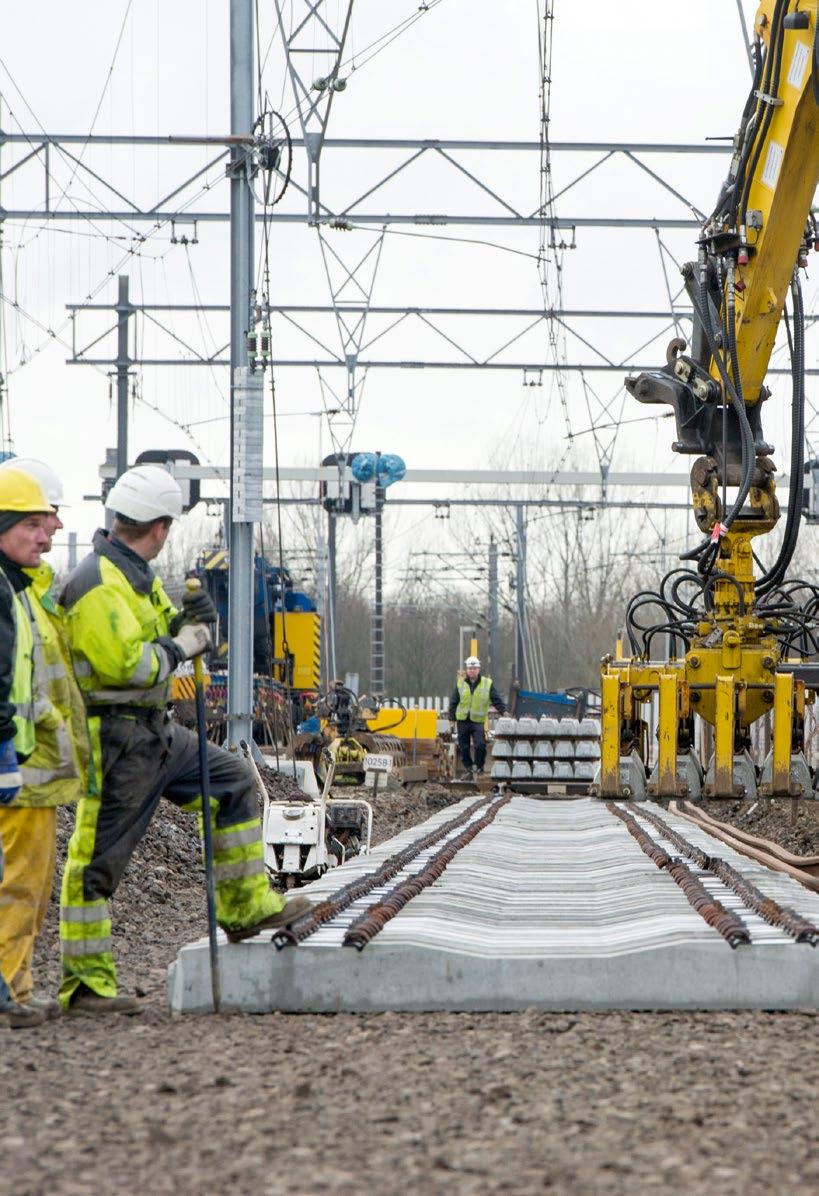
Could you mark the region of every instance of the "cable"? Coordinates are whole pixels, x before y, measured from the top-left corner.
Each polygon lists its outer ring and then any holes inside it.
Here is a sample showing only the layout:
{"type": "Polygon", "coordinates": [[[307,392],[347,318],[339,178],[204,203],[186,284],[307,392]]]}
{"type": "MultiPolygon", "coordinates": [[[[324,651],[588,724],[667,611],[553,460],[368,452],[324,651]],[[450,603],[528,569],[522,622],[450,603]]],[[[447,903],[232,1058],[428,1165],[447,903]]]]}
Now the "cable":
{"type": "Polygon", "coordinates": [[[783,578],[795,551],[802,515],[802,493],[801,480],[804,472],[805,392],[805,326],[803,297],[801,283],[797,267],[792,278],[791,289],[793,308],[793,336],[786,310],[785,319],[787,336],[790,352],[793,383],[790,474],[791,482],[789,493],[785,532],[779,553],[773,565],[757,583],[757,594],[763,596],[773,589],[783,578]]]}

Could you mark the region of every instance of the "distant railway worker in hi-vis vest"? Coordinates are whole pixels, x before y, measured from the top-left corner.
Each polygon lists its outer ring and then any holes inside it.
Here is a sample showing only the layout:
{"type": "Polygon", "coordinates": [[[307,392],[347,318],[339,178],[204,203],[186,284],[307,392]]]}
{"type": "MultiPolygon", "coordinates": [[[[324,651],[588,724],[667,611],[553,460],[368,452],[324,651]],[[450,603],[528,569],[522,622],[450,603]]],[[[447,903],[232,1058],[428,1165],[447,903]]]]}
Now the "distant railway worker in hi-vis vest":
{"type": "Polygon", "coordinates": [[[494,707],[502,715],[507,708],[490,677],[482,676],[480,669],[480,660],[472,655],[465,660],[465,676],[458,679],[450,700],[449,719],[457,723],[458,746],[464,771],[460,779],[470,780],[474,774],[483,775],[486,756],[485,724],[490,708],[494,707]],[[474,762],[472,753],[474,744],[474,762]]]}
{"type": "MultiPolygon", "coordinates": [[[[54,571],[39,557],[51,549],[53,534],[64,527],[57,511],[63,504],[62,484],[52,469],[41,460],[14,457],[0,466],[0,508],[14,501],[17,509],[0,513],[0,558],[4,575],[16,597],[18,660],[29,661],[32,696],[34,747],[20,746],[25,737],[25,701],[16,696],[18,733],[14,742],[23,759],[20,765],[21,787],[15,796],[0,794],[0,836],[5,854],[5,869],[0,886],[0,968],[13,998],[28,1015],[58,1016],[61,1006],[51,997],[35,994],[32,967],[35,940],[42,927],[51,896],[56,853],[57,806],[74,804],[86,793],[89,749],[84,703],[73,674],[54,592],[54,571]],[[51,507],[42,512],[42,496],[51,507]],[[30,634],[31,652],[26,645],[30,634]]],[[[22,677],[15,691],[22,692],[22,677]]]]}
{"type": "MultiPolygon", "coordinates": [[[[173,519],[182,514],[182,494],[176,481],[162,466],[144,465],[127,470],[110,490],[105,507],[114,513],[113,530],[95,532],[92,552],[70,575],[60,598],[76,676],[86,702],[92,757],[89,796],[80,801],[62,883],[60,919],[62,970],[60,1001],[70,1014],[134,1013],[140,1009],[136,999],[118,995],[112,945],[110,900],[163,795],[179,808],[201,812],[197,737],[171,720],[167,712],[171,674],[180,663],[211,648],[209,625],[216,621],[216,609],[204,591],[187,592],[177,613],[150,565],[166,542],[173,519]]],[[[213,838],[217,920],[232,942],[281,925],[311,907],[307,898],[286,899],[270,887],[264,863],[259,812],[252,770],[243,759],[211,743],[208,750],[212,809],[215,815],[213,838]]]]}

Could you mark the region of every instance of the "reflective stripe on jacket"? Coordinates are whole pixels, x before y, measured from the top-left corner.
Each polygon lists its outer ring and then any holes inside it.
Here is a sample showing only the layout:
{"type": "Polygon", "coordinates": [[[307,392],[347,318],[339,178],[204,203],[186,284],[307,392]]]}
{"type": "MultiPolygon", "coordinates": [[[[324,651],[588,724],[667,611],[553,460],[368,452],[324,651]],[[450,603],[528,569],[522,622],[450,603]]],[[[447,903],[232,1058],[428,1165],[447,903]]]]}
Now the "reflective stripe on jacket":
{"type": "Polygon", "coordinates": [[[472,721],[482,723],[487,718],[490,707],[490,693],[492,685],[491,678],[481,676],[473,692],[465,678],[459,678],[457,685],[459,696],[459,701],[456,711],[456,719],[460,721],[468,719],[472,721]]]}
{"type": "Polygon", "coordinates": [[[70,653],[61,633],[60,618],[51,591],[54,573],[46,564],[27,572],[33,583],[21,596],[23,605],[28,607],[33,635],[33,656],[35,744],[31,755],[22,767],[23,789],[12,804],[21,807],[51,807],[75,802],[87,792],[87,773],[90,750],[83,699],[69,665],[70,653]]]}
{"type": "MultiPolygon", "coordinates": [[[[23,599],[23,591],[18,592],[4,571],[0,568],[0,585],[5,586],[12,599],[10,607],[14,627],[7,627],[13,636],[13,644],[6,639],[5,646],[8,652],[8,664],[13,665],[8,701],[13,702],[14,748],[21,759],[30,756],[35,746],[35,693],[33,689],[33,647],[35,640],[31,626],[31,614],[29,606],[23,599]]],[[[14,566],[23,583],[28,584],[19,569],[14,566]]]]}
{"type": "MultiPolygon", "coordinates": [[[[14,744],[19,757],[29,757],[35,748],[34,678],[33,671],[34,638],[30,613],[22,594],[15,593],[13,607],[15,626],[14,670],[10,698],[15,707],[14,721],[15,729],[14,744]]],[[[3,574],[6,585],[10,583],[3,574]]]]}
{"type": "Polygon", "coordinates": [[[95,532],[92,551],[71,574],[60,596],[75,675],[87,705],[118,704],[162,708],[169,699],[170,678],[179,658],[169,638],[170,624],[176,612],[160,581],[146,563],[103,531],[95,532]]]}

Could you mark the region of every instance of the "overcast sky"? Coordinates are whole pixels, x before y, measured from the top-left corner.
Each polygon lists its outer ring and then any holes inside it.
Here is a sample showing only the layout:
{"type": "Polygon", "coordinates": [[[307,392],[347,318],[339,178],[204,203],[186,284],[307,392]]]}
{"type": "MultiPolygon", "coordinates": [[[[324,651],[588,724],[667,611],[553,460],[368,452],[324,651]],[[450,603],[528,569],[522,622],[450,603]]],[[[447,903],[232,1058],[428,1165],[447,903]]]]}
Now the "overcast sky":
{"type": "MultiPolygon", "coordinates": [[[[116,435],[107,370],[67,365],[66,303],[115,301],[117,271],[129,273],[133,300],[148,303],[228,302],[228,229],[200,222],[196,246],[171,245],[171,229],[99,220],[46,227],[34,220],[5,222],[3,254],[5,336],[11,433],[17,453],[41,456],[62,472],[72,504],[71,523],[85,539],[100,519],[100,507],[81,498],[98,490],[98,467],[116,435]]],[[[89,0],[80,9],[49,1],[14,6],[5,17],[0,74],[5,130],[142,134],[225,134],[228,130],[228,1],[89,0]]],[[[556,0],[551,128],[552,140],[692,142],[734,134],[750,77],[735,0],[691,0],[684,6],[628,0],[579,4],[556,0]]],[[[356,0],[346,71],[349,85],[334,100],[328,136],[536,140],[538,135],[538,8],[534,0],[442,0],[370,61],[368,46],[419,7],[415,3],[356,0]]],[[[567,421],[554,380],[526,388],[519,372],[371,370],[363,391],[354,447],[401,453],[410,467],[581,468],[596,462],[592,435],[566,441],[567,421]]],[[[539,229],[396,225],[387,231],[372,294],[375,304],[538,307],[543,301],[536,263],[539,229]]],[[[175,366],[137,371],[130,451],[167,446],[191,448],[212,463],[227,464],[227,369],[175,366]]],[[[579,229],[576,248],[564,256],[564,301],[569,308],[668,307],[655,232],[579,229]]],[[[214,156],[214,149],[71,148],[87,166],[139,205],[149,207],[214,156]]],[[[556,203],[561,216],[686,216],[686,206],[634,164],[619,158],[608,162],[556,203]]],[[[362,207],[371,212],[488,213],[501,211],[493,200],[438,156],[427,155],[376,192],[362,207]]],[[[274,224],[270,240],[271,298],[276,303],[327,303],[329,292],[315,230],[274,224]]],[[[321,391],[314,369],[281,369],[276,374],[282,464],[314,464],[318,456],[321,391]]],[[[654,336],[637,360],[661,364],[672,332],[658,322],[576,321],[590,348],[569,334],[564,344],[569,360],[594,361],[594,347],[619,361],[654,336]]],[[[540,196],[537,153],[462,154],[459,160],[516,209],[532,213],[540,196]]],[[[343,206],[405,159],[407,154],[326,150],[321,171],[325,203],[343,206]]],[[[611,468],[684,471],[687,463],[670,453],[673,423],[663,419],[622,428],[611,468]]],[[[709,211],[725,168],[725,158],[676,155],[642,159],[693,204],[709,211]]],[[[65,209],[125,205],[103,185],[51,150],[51,197],[65,209]]],[[[367,355],[409,360],[461,357],[444,339],[414,320],[376,341],[367,355]]],[[[262,87],[299,133],[270,0],[264,0],[260,42],[268,51],[262,87]]],[[[526,322],[460,319],[443,327],[475,356],[496,350],[526,322]]],[[[228,339],[226,317],[171,316],[167,323],[180,340],[211,353],[228,339]]],[[[2,182],[1,203],[9,209],[43,207],[43,169],[30,163],[2,182]]],[[[574,375],[567,382],[568,425],[576,435],[605,418],[574,375]]],[[[780,380],[766,412],[766,432],[786,461],[789,392],[780,380]]],[[[441,523],[415,514],[391,525],[395,554],[427,535],[442,539],[441,523]]],[[[542,323],[498,360],[548,360],[555,356],[542,323]]],[[[135,344],[145,355],[185,356],[179,343],[140,319],[135,344]]],[[[378,230],[326,233],[341,258],[352,263],[374,243],[378,230]]],[[[225,210],[229,196],[220,165],[184,194],[190,199],[204,180],[214,184],[189,210],[225,210]]],[[[312,357],[317,345],[283,322],[276,322],[276,354],[312,357]]],[[[592,165],[598,154],[554,154],[556,191],[592,165]]],[[[693,257],[694,231],[672,230],[662,235],[670,256],[693,257]]],[[[607,402],[617,395],[625,370],[588,376],[593,389],[607,402]]],[[[328,319],[310,324],[313,334],[337,352],[336,324],[328,319]]],[[[87,315],[77,329],[88,342],[105,326],[87,315]]],[[[25,155],[25,145],[2,149],[4,170],[25,155]]],[[[334,0],[324,7],[333,26],[347,6],[334,0]]],[[[286,22],[306,11],[303,0],[288,0],[286,22]]],[[[366,340],[386,329],[387,320],[371,317],[366,340]]],[[[327,370],[327,384],[343,386],[343,371],[327,370]]],[[[304,179],[303,152],[297,151],[293,178],[304,179]]],[[[302,202],[293,188],[282,204],[296,210],[302,202]]],[[[808,311],[816,305],[816,283],[807,286],[808,311]]],[[[629,403],[624,419],[641,417],[645,410],[629,403]]],[[[816,365],[816,340],[811,335],[808,365],[816,365]]],[[[111,356],[110,338],[94,351],[111,356]]]]}

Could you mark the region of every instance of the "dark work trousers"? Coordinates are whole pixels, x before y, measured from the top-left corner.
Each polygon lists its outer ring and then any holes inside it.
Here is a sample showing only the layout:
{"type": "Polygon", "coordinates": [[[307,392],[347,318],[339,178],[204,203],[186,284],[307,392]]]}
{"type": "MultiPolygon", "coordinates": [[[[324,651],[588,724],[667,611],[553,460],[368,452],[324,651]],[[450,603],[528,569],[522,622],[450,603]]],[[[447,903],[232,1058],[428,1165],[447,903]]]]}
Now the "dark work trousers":
{"type": "Polygon", "coordinates": [[[474,743],[474,765],[479,770],[483,770],[486,757],[486,737],[483,723],[466,719],[457,721],[458,744],[462,762],[465,769],[473,768],[472,747],[474,743]]]}
{"type": "MultiPolygon", "coordinates": [[[[92,857],[84,871],[83,888],[86,901],[112,897],[133,852],[144,835],[163,795],[180,808],[201,798],[197,737],[193,732],[166,719],[163,711],[156,711],[145,717],[102,716],[100,730],[102,757],[103,794],[97,818],[92,857]]],[[[207,744],[212,802],[218,802],[214,820],[216,830],[259,818],[259,810],[253,775],[245,761],[215,744],[207,744]]]]}

